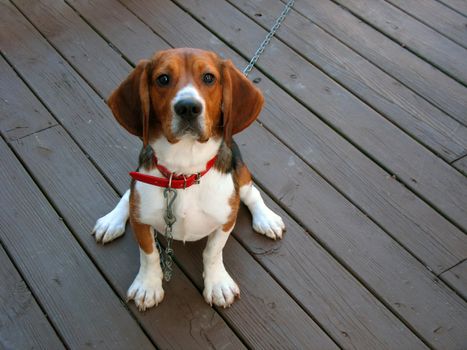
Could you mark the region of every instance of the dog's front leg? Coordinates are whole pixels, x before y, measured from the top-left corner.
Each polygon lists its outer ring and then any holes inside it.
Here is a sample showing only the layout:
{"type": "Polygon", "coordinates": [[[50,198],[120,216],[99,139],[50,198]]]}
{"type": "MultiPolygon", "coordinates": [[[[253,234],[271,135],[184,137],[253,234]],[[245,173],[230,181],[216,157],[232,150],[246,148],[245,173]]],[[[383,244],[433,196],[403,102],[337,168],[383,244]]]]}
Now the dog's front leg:
{"type": "Polygon", "coordinates": [[[127,292],[127,300],[134,300],[139,310],[143,311],[161,302],[164,296],[164,291],[162,287],[162,281],[163,273],[160,264],[159,252],[155,245],[154,235],[152,227],[149,225],[139,223],[130,217],[131,224],[139,245],[140,253],[140,266],[139,271],[134,281],[127,292]]]}
{"type": "Polygon", "coordinates": [[[127,190],[120,200],[116,207],[110,212],[104,216],[98,219],[92,232],[97,242],[107,243],[119,237],[124,234],[125,230],[126,223],[128,219],[129,215],[129,204],[130,190],[127,190]]]}
{"type": "Polygon", "coordinates": [[[218,306],[227,307],[231,305],[234,301],[235,297],[240,295],[240,291],[237,285],[228,273],[224,267],[222,251],[230,234],[230,231],[226,232],[220,228],[208,236],[207,244],[203,252],[203,260],[204,270],[203,274],[204,280],[204,289],[203,294],[205,299],[210,305],[214,304],[218,306]]]}
{"type": "Polygon", "coordinates": [[[253,229],[257,232],[273,239],[282,238],[285,227],[284,223],[281,217],[268,208],[264,202],[258,189],[251,182],[240,187],[240,196],[241,200],[249,209],[253,218],[253,229]]]}

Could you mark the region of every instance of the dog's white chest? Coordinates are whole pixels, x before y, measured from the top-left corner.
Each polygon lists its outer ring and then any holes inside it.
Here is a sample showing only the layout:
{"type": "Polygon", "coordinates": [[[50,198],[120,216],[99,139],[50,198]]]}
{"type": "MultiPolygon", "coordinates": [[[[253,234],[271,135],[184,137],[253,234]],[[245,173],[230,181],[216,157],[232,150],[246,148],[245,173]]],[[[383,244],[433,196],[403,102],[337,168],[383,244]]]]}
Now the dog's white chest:
{"type": "MultiPolygon", "coordinates": [[[[173,205],[173,210],[176,220],[173,226],[173,238],[177,240],[186,241],[193,241],[198,240],[206,236],[227,222],[231,211],[229,200],[234,193],[234,186],[232,178],[230,174],[223,174],[213,169],[201,179],[200,184],[192,186],[186,189],[179,189],[173,205]]],[[[151,225],[158,231],[164,235],[165,226],[164,216],[166,208],[166,202],[163,193],[165,189],[143,183],[137,182],[134,188],[138,193],[140,200],[139,212],[140,222],[151,225]]],[[[155,174],[150,175],[160,176],[155,174]]]]}

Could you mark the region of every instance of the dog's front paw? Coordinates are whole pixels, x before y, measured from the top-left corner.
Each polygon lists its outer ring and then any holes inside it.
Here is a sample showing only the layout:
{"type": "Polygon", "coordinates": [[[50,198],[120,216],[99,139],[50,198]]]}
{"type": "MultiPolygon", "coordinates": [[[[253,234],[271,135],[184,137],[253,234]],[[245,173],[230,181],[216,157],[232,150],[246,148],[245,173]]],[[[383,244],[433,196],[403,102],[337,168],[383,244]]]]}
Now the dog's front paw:
{"type": "Polygon", "coordinates": [[[162,278],[158,278],[157,276],[151,276],[147,273],[139,273],[135,279],[129,289],[127,293],[127,301],[133,300],[140,311],[144,311],[149,308],[156,306],[163,300],[164,296],[164,291],[162,287],[162,278]]]}
{"type": "Polygon", "coordinates": [[[240,296],[240,291],[238,286],[226,271],[223,268],[222,271],[207,273],[204,279],[204,288],[203,295],[207,303],[208,303],[212,306],[214,304],[225,308],[230,306],[234,302],[235,298],[240,296]]]}
{"type": "Polygon", "coordinates": [[[281,239],[285,230],[285,225],[283,222],[282,218],[266,206],[264,206],[260,209],[256,210],[253,214],[253,229],[257,232],[275,240],[278,238],[281,239]]]}
{"type": "Polygon", "coordinates": [[[97,220],[92,233],[94,235],[97,242],[107,243],[119,237],[124,234],[125,230],[126,220],[126,216],[118,211],[111,211],[111,212],[97,220]]]}

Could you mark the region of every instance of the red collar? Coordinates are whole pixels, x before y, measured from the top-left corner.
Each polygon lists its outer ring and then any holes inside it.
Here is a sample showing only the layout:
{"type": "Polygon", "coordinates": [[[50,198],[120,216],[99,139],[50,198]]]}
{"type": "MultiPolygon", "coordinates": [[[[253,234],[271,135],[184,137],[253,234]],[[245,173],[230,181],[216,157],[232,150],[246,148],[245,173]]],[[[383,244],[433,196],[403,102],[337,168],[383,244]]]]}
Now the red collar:
{"type": "Polygon", "coordinates": [[[129,172],[130,176],[135,180],[156,186],[165,188],[184,189],[189,187],[195,184],[199,184],[201,177],[205,175],[213,166],[217,159],[217,155],[206,163],[206,168],[201,172],[195,174],[187,175],[177,175],[171,172],[165,167],[159,164],[156,156],[154,156],[154,162],[159,171],[161,172],[164,177],[157,177],[137,172],[129,172]]]}

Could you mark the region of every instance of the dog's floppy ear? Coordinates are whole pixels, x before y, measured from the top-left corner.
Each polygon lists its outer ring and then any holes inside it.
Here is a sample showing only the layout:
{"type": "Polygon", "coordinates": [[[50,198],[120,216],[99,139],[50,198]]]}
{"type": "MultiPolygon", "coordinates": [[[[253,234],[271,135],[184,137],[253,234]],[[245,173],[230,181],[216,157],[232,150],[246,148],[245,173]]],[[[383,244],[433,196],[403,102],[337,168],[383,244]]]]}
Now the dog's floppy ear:
{"type": "Polygon", "coordinates": [[[231,144],[233,135],[240,132],[251,124],[258,117],[264,102],[264,98],[260,90],[250,81],[245,77],[243,73],[236,68],[230,60],[225,60],[222,64],[223,103],[223,122],[224,140],[229,145],[231,144]]]}
{"type": "Polygon", "coordinates": [[[143,138],[143,141],[146,145],[148,137],[148,131],[150,108],[149,81],[149,70],[151,62],[148,60],[141,60],[135,68],[116,90],[113,91],[107,102],[118,122],[130,133],[143,138]]]}

